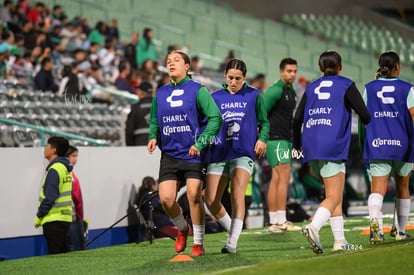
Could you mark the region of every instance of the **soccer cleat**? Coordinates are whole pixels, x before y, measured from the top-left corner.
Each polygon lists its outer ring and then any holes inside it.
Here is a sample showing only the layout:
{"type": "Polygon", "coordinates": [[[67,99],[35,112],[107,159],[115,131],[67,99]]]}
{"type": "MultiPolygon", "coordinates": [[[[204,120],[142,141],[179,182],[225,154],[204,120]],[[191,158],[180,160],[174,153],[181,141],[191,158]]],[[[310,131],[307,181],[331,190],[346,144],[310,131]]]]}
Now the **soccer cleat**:
{"type": "Polygon", "coordinates": [[[357,245],[348,243],[346,240],[342,240],[340,241],[335,241],[334,244],[332,252],[333,251],[338,251],[355,250],[360,250],[362,249],[362,245],[357,245]]]}
{"type": "Polygon", "coordinates": [[[285,222],[281,225],[275,225],[278,226],[281,230],[286,231],[300,231],[302,227],[296,226],[292,223],[293,222],[287,221],[285,222]]]}
{"type": "Polygon", "coordinates": [[[411,238],[411,235],[401,232],[398,232],[395,236],[395,240],[399,241],[400,240],[405,240],[411,238]]]}
{"type": "Polygon", "coordinates": [[[179,253],[185,250],[186,246],[187,238],[189,230],[188,226],[187,229],[188,230],[182,231],[179,230],[178,233],[175,243],[175,249],[177,253],[179,253]]]}
{"type": "Polygon", "coordinates": [[[193,244],[192,249],[190,256],[201,256],[205,254],[204,248],[203,245],[199,244],[193,244]]]}
{"type": "Polygon", "coordinates": [[[394,225],[393,225],[390,231],[390,236],[394,238],[396,237],[398,231],[397,230],[396,226],[394,225]]]}
{"type": "Polygon", "coordinates": [[[228,254],[226,253],[235,254],[236,252],[236,248],[234,248],[232,247],[227,244],[221,249],[221,253],[228,254]]]}
{"type": "Polygon", "coordinates": [[[268,231],[271,233],[281,233],[285,231],[281,229],[279,225],[273,224],[272,224],[268,227],[268,231]]]}
{"type": "Polygon", "coordinates": [[[379,224],[377,219],[376,218],[372,218],[370,222],[370,244],[373,245],[380,244],[381,242],[381,238],[379,230],[379,224]]]}
{"type": "Polygon", "coordinates": [[[321,244],[320,244],[318,232],[315,231],[311,225],[305,225],[301,230],[302,235],[307,239],[312,249],[315,254],[322,254],[323,252],[323,248],[321,244]]]}

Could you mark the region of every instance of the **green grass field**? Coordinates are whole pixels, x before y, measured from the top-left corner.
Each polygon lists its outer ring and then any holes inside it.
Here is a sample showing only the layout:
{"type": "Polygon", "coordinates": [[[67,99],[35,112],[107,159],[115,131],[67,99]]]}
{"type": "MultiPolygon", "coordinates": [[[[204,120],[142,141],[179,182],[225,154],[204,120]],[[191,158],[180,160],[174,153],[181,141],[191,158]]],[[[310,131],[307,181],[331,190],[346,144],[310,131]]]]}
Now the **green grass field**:
{"type": "MultiPolygon", "coordinates": [[[[267,228],[244,230],[240,238],[237,254],[223,254],[219,251],[225,245],[226,233],[210,234],[206,235],[205,240],[206,255],[187,262],[169,262],[175,255],[173,239],[157,239],[151,245],[148,241],[137,244],[128,244],[57,255],[43,256],[0,262],[0,274],[371,274],[414,274],[414,238],[397,242],[386,233],[384,244],[377,246],[370,246],[368,236],[359,234],[363,228],[368,226],[368,220],[360,217],[354,217],[345,219],[346,237],[349,242],[362,245],[362,250],[338,252],[332,252],[333,239],[329,224],[324,226],[320,232],[321,242],[324,247],[324,255],[315,255],[310,249],[307,242],[299,232],[288,232],[277,234],[271,234],[267,232],[267,228]]],[[[384,225],[391,224],[391,219],[384,219],[384,225]]],[[[192,248],[188,247],[183,253],[189,255],[192,248]]],[[[188,244],[192,243],[193,238],[189,237],[188,244]]]]}

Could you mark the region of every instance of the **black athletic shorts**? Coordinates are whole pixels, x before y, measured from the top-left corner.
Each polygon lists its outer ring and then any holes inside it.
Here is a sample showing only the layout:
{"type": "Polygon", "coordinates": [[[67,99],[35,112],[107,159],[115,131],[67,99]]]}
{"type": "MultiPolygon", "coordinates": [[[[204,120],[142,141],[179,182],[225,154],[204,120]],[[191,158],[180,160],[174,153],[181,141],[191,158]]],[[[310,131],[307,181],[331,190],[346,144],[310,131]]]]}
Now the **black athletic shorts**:
{"type": "Polygon", "coordinates": [[[160,163],[159,178],[159,183],[168,180],[176,180],[185,183],[186,179],[190,178],[204,180],[205,172],[205,166],[203,163],[199,163],[189,162],[182,160],[174,158],[166,154],[162,154],[160,163]]]}

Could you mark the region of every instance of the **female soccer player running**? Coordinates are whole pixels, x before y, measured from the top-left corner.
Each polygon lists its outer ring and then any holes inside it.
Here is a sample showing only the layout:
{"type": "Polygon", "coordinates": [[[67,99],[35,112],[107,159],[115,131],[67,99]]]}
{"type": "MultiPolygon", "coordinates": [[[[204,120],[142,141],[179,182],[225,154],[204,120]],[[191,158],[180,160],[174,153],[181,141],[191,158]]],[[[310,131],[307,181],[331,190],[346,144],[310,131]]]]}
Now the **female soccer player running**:
{"type": "Polygon", "coordinates": [[[390,175],[394,175],[396,183],[398,196],[396,201],[398,217],[399,232],[395,233],[397,239],[403,239],[407,237],[405,230],[410,209],[410,202],[408,186],[414,159],[414,130],[413,126],[414,114],[414,90],[411,84],[399,79],[400,67],[399,56],[394,52],[384,52],[379,59],[378,79],[366,84],[364,98],[372,118],[371,123],[367,125],[365,131],[364,156],[369,162],[369,170],[372,178],[371,187],[371,193],[368,198],[368,207],[370,219],[370,244],[378,244],[382,242],[382,233],[380,229],[381,210],[390,175]]]}
{"type": "Polygon", "coordinates": [[[266,144],[269,134],[269,125],[262,95],[257,89],[245,84],[247,69],[245,63],[238,59],[232,59],[226,64],[225,73],[226,85],[221,89],[213,93],[212,96],[221,112],[223,120],[223,125],[213,144],[208,148],[209,159],[206,160],[210,162],[207,172],[207,183],[205,191],[205,199],[210,212],[229,233],[226,245],[222,248],[221,253],[236,253],[238,239],[242,230],[245,213],[245,191],[253,170],[255,157],[263,157],[266,152],[266,144]],[[222,196],[230,180],[231,182],[231,198],[232,212],[230,217],[221,203],[222,196]]]}
{"type": "Polygon", "coordinates": [[[308,240],[312,249],[316,254],[323,253],[323,248],[319,240],[319,231],[329,218],[335,241],[334,250],[348,249],[348,244],[344,235],[344,225],[342,213],[342,197],[345,181],[345,161],[348,156],[351,137],[351,109],[354,109],[359,116],[362,123],[366,124],[370,122],[370,116],[361,96],[353,81],[345,77],[339,75],[342,68],[341,57],[336,51],[327,51],[320,54],[319,63],[320,70],[324,75],[310,83],[306,89],[295,115],[293,127],[294,137],[294,148],[298,149],[302,146],[304,158],[302,162],[309,162],[315,174],[321,177],[325,187],[325,198],[315,213],[311,223],[302,229],[302,233],[308,240]],[[303,122],[303,128],[302,141],[300,135],[303,122]]]}
{"type": "Polygon", "coordinates": [[[184,251],[189,229],[179,206],[176,201],[177,191],[180,187],[180,182],[185,182],[187,186],[187,195],[189,202],[191,219],[193,224],[194,240],[191,256],[199,256],[204,255],[203,243],[205,227],[204,221],[205,213],[201,195],[202,185],[202,171],[203,167],[200,157],[200,151],[213,140],[220,129],[222,120],[218,109],[207,89],[197,82],[190,79],[188,73],[190,66],[190,59],[184,52],[174,51],[167,55],[167,68],[171,81],[157,90],[152,105],[150,123],[149,141],[147,147],[149,153],[154,152],[157,143],[162,153],[159,175],[159,196],[164,210],[179,230],[175,245],[175,249],[177,253],[184,251]]]}

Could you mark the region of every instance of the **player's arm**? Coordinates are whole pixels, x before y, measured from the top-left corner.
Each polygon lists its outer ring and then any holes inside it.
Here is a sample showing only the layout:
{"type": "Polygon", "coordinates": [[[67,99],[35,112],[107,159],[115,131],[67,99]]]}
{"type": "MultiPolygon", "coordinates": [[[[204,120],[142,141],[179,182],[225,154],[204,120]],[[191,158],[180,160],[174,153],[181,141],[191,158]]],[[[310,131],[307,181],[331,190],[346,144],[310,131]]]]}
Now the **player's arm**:
{"type": "Polygon", "coordinates": [[[413,122],[414,124],[414,87],[411,87],[411,88],[408,95],[407,102],[407,107],[408,109],[413,122]]]}
{"type": "Polygon", "coordinates": [[[157,117],[157,101],[156,96],[155,94],[153,98],[152,105],[150,114],[149,125],[149,135],[148,140],[157,139],[159,135],[159,125],[157,117]]]}
{"type": "Polygon", "coordinates": [[[267,118],[267,110],[265,104],[264,96],[260,93],[259,92],[256,102],[256,112],[259,130],[259,135],[258,139],[264,142],[265,143],[268,141],[269,137],[270,124],[267,118]]]}
{"type": "Polygon", "coordinates": [[[275,84],[271,86],[264,92],[264,97],[265,107],[266,113],[270,113],[269,112],[273,107],[280,99],[282,95],[283,89],[282,91],[281,87],[277,86],[275,84]]]}
{"type": "Polygon", "coordinates": [[[359,116],[359,120],[365,125],[369,123],[371,119],[369,112],[360,93],[355,84],[354,82],[348,89],[346,93],[345,94],[345,104],[346,104],[352,108],[358,115],[359,116]]]}
{"type": "Polygon", "coordinates": [[[294,117],[293,122],[293,148],[297,149],[301,148],[301,130],[304,118],[304,112],[306,104],[306,93],[304,93],[299,104],[294,117]]]}

